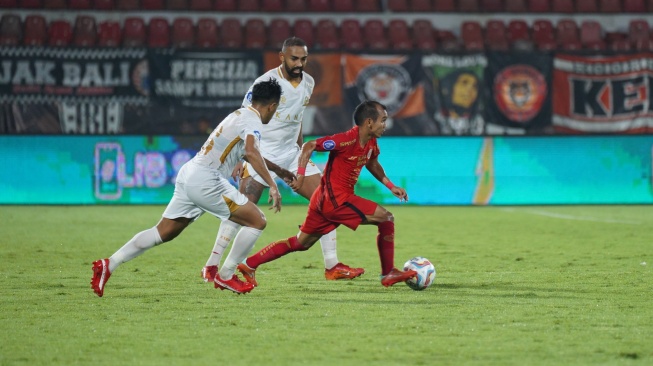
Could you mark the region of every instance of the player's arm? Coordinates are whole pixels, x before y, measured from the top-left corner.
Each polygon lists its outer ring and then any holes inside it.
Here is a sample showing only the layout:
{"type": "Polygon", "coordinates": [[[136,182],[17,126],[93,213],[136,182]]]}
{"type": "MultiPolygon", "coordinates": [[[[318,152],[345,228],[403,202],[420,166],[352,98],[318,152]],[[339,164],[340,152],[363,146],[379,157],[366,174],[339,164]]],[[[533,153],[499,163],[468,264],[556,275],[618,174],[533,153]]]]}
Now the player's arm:
{"type": "Polygon", "coordinates": [[[300,124],[300,129],[299,134],[297,140],[297,145],[301,147],[303,146],[303,124],[300,124]]]}
{"type": "Polygon", "coordinates": [[[400,201],[408,201],[408,196],[406,192],[403,188],[396,186],[392,183],[386,175],[383,168],[379,162],[377,157],[372,157],[367,161],[366,167],[371,174],[379,181],[389,188],[394,195],[400,199],[400,201]]]}
{"type": "Polygon", "coordinates": [[[269,171],[271,171],[275,173],[278,177],[282,179],[288,183],[296,179],[296,177],[293,173],[288,170],[281,167],[272,162],[267,159],[263,158],[269,171]]]}
{"type": "Polygon", "coordinates": [[[297,179],[293,181],[289,184],[292,189],[296,191],[302,187],[305,174],[306,167],[309,161],[312,154],[316,147],[316,140],[312,140],[303,144],[300,156],[298,162],[297,179]]]}
{"type": "Polygon", "coordinates": [[[272,209],[276,212],[280,211],[281,207],[281,197],[278,188],[267,167],[264,159],[260,152],[256,143],[256,137],[251,134],[247,134],[245,141],[245,156],[244,158],[269,186],[269,198],[268,203],[272,202],[272,209]]]}

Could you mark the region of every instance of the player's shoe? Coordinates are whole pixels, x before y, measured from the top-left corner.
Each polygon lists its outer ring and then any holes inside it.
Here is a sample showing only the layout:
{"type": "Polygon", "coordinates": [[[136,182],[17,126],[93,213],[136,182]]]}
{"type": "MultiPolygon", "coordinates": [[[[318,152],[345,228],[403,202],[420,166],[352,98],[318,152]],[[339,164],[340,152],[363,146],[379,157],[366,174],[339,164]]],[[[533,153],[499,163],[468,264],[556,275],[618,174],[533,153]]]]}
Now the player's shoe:
{"type": "Polygon", "coordinates": [[[241,280],[234,274],[231,279],[227,280],[223,280],[219,274],[215,276],[214,281],[215,288],[219,288],[222,290],[226,289],[234,292],[238,294],[242,294],[247,293],[253,290],[255,286],[250,283],[241,280]]]}
{"type": "Polygon", "coordinates": [[[201,274],[202,279],[203,278],[204,282],[213,282],[214,278],[215,278],[217,273],[218,273],[218,266],[216,265],[212,265],[210,266],[206,266],[202,269],[201,274]]]}
{"type": "Polygon", "coordinates": [[[395,268],[394,268],[386,275],[381,277],[381,284],[386,287],[391,286],[399,282],[404,282],[407,280],[416,276],[417,272],[413,270],[401,271],[395,268]]]}
{"type": "Polygon", "coordinates": [[[106,283],[109,279],[111,275],[109,268],[109,259],[102,259],[93,262],[93,275],[90,283],[93,290],[99,297],[102,297],[104,289],[106,283]]]}
{"type": "Polygon", "coordinates": [[[325,269],[325,279],[329,280],[352,279],[360,276],[366,272],[363,268],[353,268],[341,263],[339,263],[330,269],[325,269]]]}
{"type": "Polygon", "coordinates": [[[258,284],[255,278],[255,272],[256,270],[251,268],[244,263],[240,263],[237,267],[238,271],[242,274],[246,281],[254,286],[258,286],[258,284]]]}

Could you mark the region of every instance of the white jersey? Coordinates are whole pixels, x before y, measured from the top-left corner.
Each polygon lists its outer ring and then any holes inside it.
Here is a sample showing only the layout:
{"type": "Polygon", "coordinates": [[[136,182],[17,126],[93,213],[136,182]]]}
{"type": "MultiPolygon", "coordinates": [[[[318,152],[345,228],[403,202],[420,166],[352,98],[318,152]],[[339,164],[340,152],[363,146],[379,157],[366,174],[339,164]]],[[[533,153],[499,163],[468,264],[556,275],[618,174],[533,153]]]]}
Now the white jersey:
{"type": "Polygon", "coordinates": [[[216,169],[221,173],[223,177],[229,177],[237,163],[242,160],[245,154],[245,140],[248,135],[255,136],[257,147],[259,146],[261,137],[261,130],[263,126],[259,112],[250,106],[235,111],[226,117],[213,131],[200,150],[192,160],[196,163],[205,166],[216,169]]]}
{"type": "Polygon", "coordinates": [[[270,70],[255,80],[244,99],[243,106],[247,106],[251,105],[251,96],[253,85],[262,81],[267,81],[271,78],[276,79],[282,88],[282,93],[278,109],[269,123],[263,126],[262,130],[261,145],[261,152],[264,157],[272,161],[276,157],[281,157],[289,153],[299,150],[297,142],[301,129],[301,125],[305,108],[308,104],[314,88],[314,79],[308,74],[304,72],[301,82],[295,87],[282,75],[281,66],[270,70]]]}

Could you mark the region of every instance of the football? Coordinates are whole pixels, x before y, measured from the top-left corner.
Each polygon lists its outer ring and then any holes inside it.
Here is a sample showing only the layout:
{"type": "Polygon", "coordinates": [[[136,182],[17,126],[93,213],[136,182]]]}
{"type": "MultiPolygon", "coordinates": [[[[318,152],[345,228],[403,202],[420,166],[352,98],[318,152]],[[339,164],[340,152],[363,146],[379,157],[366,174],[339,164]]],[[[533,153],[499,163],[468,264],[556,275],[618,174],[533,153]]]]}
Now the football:
{"type": "Polygon", "coordinates": [[[414,270],[417,272],[417,276],[406,281],[406,284],[412,289],[418,291],[428,288],[433,282],[436,276],[436,271],[434,265],[427,259],[423,257],[414,257],[406,262],[404,265],[404,270],[414,270]]]}

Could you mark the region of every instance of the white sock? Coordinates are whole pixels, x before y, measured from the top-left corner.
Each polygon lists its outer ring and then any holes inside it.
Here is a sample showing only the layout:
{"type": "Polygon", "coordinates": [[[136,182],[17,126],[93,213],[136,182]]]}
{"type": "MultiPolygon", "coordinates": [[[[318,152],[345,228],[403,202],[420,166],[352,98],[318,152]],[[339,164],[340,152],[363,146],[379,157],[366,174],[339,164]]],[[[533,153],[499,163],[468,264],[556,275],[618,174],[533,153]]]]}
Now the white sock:
{"type": "Polygon", "coordinates": [[[242,227],[242,228],[235,237],[234,242],[228,255],[219,271],[220,278],[226,280],[231,279],[235,272],[237,265],[245,260],[253,248],[257,239],[258,239],[262,232],[263,231],[249,227],[242,227]]]}
{"type": "Polygon", "coordinates": [[[152,227],[137,234],[117,251],[109,258],[109,269],[112,274],[118,266],[140,255],[149,249],[163,242],[156,227],[152,227]]]}
{"type": "Polygon", "coordinates": [[[237,233],[241,226],[235,222],[228,220],[226,220],[221,222],[214,246],[211,254],[206,262],[206,266],[219,265],[220,262],[225,249],[231,241],[231,240],[237,233]]]}
{"type": "Polygon", "coordinates": [[[326,269],[330,269],[340,262],[339,261],[337,256],[336,245],[336,229],[326,234],[321,237],[320,242],[324,259],[325,267],[326,269]]]}

